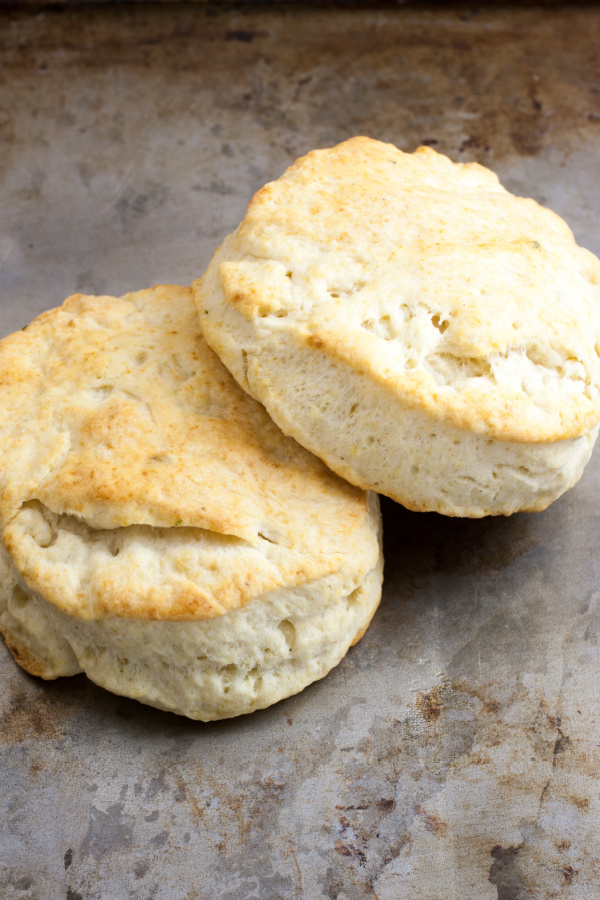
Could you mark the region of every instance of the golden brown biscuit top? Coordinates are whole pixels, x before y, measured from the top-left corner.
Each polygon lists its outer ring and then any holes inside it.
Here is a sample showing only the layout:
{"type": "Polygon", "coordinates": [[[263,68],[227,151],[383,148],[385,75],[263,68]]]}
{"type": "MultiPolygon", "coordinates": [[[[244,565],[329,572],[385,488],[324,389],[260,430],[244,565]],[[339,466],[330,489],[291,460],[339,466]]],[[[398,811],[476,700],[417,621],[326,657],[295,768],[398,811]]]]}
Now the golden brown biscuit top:
{"type": "Polygon", "coordinates": [[[219,267],[219,279],[226,300],[262,334],[275,329],[294,332],[298,340],[392,385],[408,404],[424,407],[434,415],[493,438],[518,441],[548,441],[585,434],[600,417],[600,262],[589,252],[577,246],[565,221],[532,200],[514,197],[500,185],[494,173],[477,164],[458,165],[425,146],[412,155],[368,138],[355,138],[328,150],[312,151],[256,194],[219,267]]]}
{"type": "Polygon", "coordinates": [[[159,618],[201,618],[221,613],[281,584],[298,584],[344,568],[350,544],[377,541],[366,494],[342,481],[273,424],[262,407],[243,393],[201,337],[190,288],[163,286],[117,298],[76,295],[0,342],[0,518],[4,542],[27,583],[63,609],[87,617],[111,614],[159,618]],[[154,550],[147,553],[148,533],[133,526],[169,529],[169,573],[154,550]],[[122,538],[107,533],[108,529],[124,529],[122,538]],[[181,539],[171,548],[176,533],[181,539]]]}

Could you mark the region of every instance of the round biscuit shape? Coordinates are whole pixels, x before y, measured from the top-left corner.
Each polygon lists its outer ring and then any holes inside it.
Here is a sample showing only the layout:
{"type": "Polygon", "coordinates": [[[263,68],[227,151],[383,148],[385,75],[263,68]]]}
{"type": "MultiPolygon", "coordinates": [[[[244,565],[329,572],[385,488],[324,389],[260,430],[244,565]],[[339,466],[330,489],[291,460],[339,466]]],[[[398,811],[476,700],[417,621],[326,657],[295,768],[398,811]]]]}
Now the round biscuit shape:
{"type": "Polygon", "coordinates": [[[506,191],[492,172],[477,164],[456,164],[426,146],[409,155],[392,146],[360,136],[331,149],[310,152],[255,195],[239,228],[225,240],[194,289],[204,337],[246,391],[261,402],[282,430],[325,461],[330,468],[355,485],[383,493],[411,508],[472,517],[543,509],[578,480],[594,446],[600,418],[600,262],[590,252],[577,246],[567,225],[551,211],[506,191]]]}
{"type": "Polygon", "coordinates": [[[334,667],[368,626],[381,596],[382,562],[378,498],[344,482],[272,423],[262,407],[240,389],[202,338],[190,288],[161,286],[118,298],[73,296],[61,307],[43,314],[23,331],[0,341],[0,530],[0,629],[18,663],[30,673],[49,679],[82,671],[107,689],[200,720],[220,719],[261,708],[299,691],[334,667]]]}

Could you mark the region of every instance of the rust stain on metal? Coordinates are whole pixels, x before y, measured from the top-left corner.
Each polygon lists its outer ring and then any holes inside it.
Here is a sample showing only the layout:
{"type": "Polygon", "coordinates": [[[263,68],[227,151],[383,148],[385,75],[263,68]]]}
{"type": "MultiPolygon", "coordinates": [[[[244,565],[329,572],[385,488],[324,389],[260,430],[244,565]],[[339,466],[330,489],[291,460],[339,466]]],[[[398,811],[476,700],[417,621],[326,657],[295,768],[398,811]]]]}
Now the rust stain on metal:
{"type": "Polygon", "coordinates": [[[57,703],[42,690],[20,694],[12,699],[9,707],[0,720],[0,745],[17,744],[30,740],[57,740],[62,738],[64,734],[64,721],[69,715],[68,711],[62,704],[57,703]]]}
{"type": "Polygon", "coordinates": [[[275,776],[266,776],[259,784],[260,789],[268,800],[277,802],[281,798],[286,786],[286,782],[284,778],[275,776]]]}
{"type": "Polygon", "coordinates": [[[336,852],[343,856],[349,857],[353,856],[353,852],[343,841],[337,840],[334,845],[336,852]]]}
{"type": "Polygon", "coordinates": [[[424,823],[427,831],[437,834],[447,832],[448,824],[437,815],[428,813],[421,805],[415,803],[414,810],[416,814],[424,823]]]}
{"type": "Polygon", "coordinates": [[[289,849],[289,855],[292,857],[296,872],[297,879],[295,889],[296,898],[300,899],[303,895],[303,884],[302,873],[298,861],[296,853],[292,844],[290,844],[289,849]]]}
{"type": "Polygon", "coordinates": [[[177,799],[183,800],[188,806],[192,815],[192,819],[196,828],[199,829],[202,827],[202,821],[205,814],[205,810],[195,795],[195,793],[185,781],[177,767],[173,767],[172,774],[178,789],[178,795],[177,799]]]}
{"type": "Polygon", "coordinates": [[[463,693],[476,698],[482,703],[483,712],[493,715],[497,717],[501,710],[501,705],[497,699],[489,695],[495,685],[491,684],[484,689],[481,686],[467,683],[463,678],[459,680],[452,681],[450,685],[451,689],[456,692],[463,693]]]}
{"type": "Polygon", "coordinates": [[[428,693],[424,693],[418,690],[416,697],[416,708],[419,714],[428,722],[439,718],[441,712],[442,706],[438,691],[435,689],[428,693]]]}
{"type": "Polygon", "coordinates": [[[568,866],[563,867],[562,872],[563,872],[563,876],[566,882],[570,884],[573,878],[577,873],[572,866],[568,865],[568,866]]]}
{"type": "Polygon", "coordinates": [[[45,770],[44,764],[39,761],[31,761],[29,768],[29,776],[34,777],[38,775],[45,770]]]}

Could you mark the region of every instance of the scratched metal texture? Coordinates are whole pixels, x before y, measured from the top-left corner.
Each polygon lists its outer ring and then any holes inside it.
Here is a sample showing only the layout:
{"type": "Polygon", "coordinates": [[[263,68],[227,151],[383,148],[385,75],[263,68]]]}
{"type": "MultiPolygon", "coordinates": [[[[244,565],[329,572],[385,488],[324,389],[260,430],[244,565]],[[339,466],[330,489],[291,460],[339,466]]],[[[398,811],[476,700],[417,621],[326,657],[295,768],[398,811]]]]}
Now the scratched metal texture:
{"type": "MultiPolygon", "coordinates": [[[[596,900],[600,897],[599,748],[600,452],[596,453],[579,485],[544,513],[470,522],[412,513],[385,501],[386,575],[383,604],[365,638],[324,681],[266,711],[216,725],[193,723],[105,693],[81,676],[48,684],[26,676],[0,646],[0,897],[4,900],[288,900],[489,900],[596,900]]],[[[253,191],[307,149],[363,132],[411,150],[423,141],[459,160],[478,160],[494,168],[511,190],[533,196],[566,217],[581,243],[600,253],[600,8],[446,8],[207,7],[170,5],[0,12],[0,302],[1,330],[9,332],[74,291],[116,294],[160,282],[188,282],[201,273],[222,237],[237,224],[253,191]]]]}

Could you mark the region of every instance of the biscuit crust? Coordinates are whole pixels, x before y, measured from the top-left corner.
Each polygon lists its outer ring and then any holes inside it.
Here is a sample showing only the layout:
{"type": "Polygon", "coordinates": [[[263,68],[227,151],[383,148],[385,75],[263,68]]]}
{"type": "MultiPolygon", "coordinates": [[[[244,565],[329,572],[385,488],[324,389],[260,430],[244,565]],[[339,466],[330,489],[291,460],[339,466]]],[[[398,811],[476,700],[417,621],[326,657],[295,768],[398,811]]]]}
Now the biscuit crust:
{"type": "Polygon", "coordinates": [[[348,542],[367,540],[366,572],[375,563],[371,513],[366,495],[329,472],[323,464],[276,428],[261,406],[242,392],[200,335],[190,288],[163,286],[118,298],[75,296],[0,343],[0,523],[4,543],[29,587],[72,615],[87,619],[109,614],[154,619],[197,619],[221,614],[279,586],[304,583],[344,567],[348,542]],[[154,572],[142,549],[143,536],[176,544],[177,552],[161,554],[161,572],[154,572]],[[75,559],[73,579],[64,581],[64,569],[75,559]],[[188,547],[203,548],[200,560],[188,547]]]}

